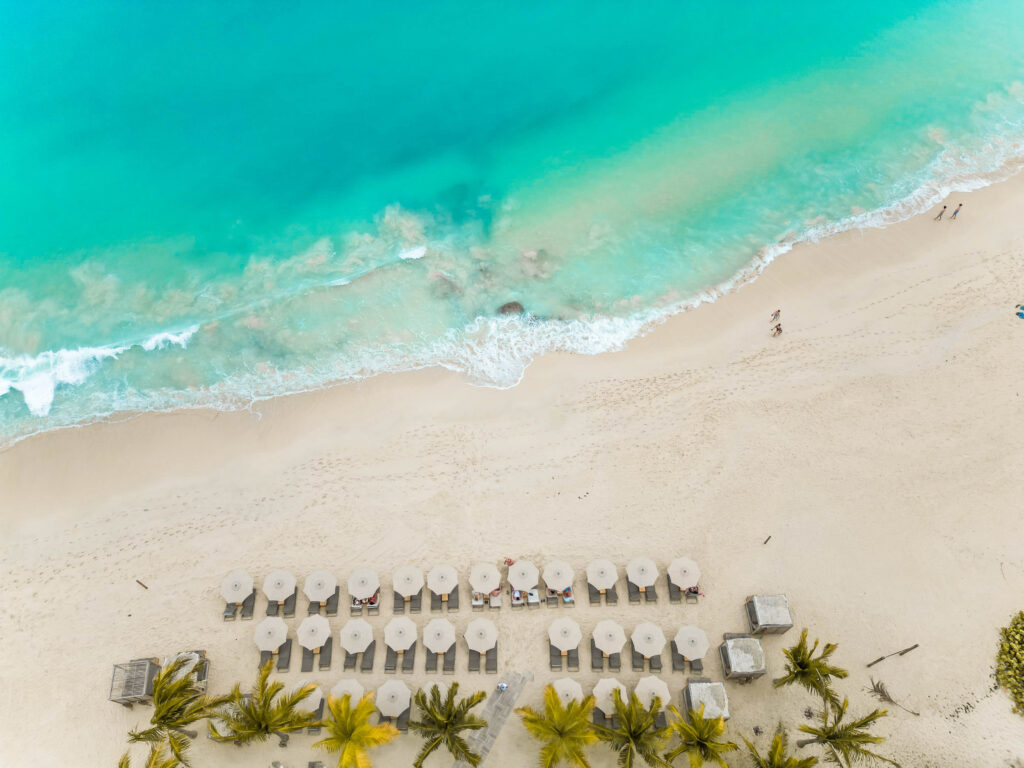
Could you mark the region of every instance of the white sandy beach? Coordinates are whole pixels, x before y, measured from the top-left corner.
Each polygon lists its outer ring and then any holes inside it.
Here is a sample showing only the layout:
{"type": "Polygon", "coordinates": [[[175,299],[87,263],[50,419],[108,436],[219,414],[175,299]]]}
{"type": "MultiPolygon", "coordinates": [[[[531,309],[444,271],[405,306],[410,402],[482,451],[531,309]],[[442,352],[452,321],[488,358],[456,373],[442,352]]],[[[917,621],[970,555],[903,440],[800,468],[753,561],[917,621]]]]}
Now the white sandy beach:
{"type": "MultiPolygon", "coordinates": [[[[267,570],[331,568],[343,581],[357,564],[376,567],[390,596],[390,571],[404,563],[452,562],[465,576],[475,561],[568,559],[585,604],[583,568],[594,557],[652,556],[662,568],[676,555],[692,555],[703,567],[701,604],[669,605],[662,576],[658,606],[577,607],[570,613],[588,633],[601,618],[658,622],[670,638],[681,623],[697,623],[713,638],[705,674],[722,678],[714,652],[724,632],[744,631],[743,599],[754,592],[785,592],[793,609],[797,629],[765,640],[769,676],[746,687],[728,683],[733,741],[784,721],[794,732],[811,700],[799,690],[773,690],[769,679],[782,673],[781,648],[807,626],[813,636],[840,643],[836,661],[851,672],[839,688],[860,712],[876,704],[864,690],[874,676],[919,717],[895,709],[877,730],[890,740],[879,749],[909,768],[1024,766],[1024,721],[992,686],[997,630],[1024,606],[1024,542],[1020,522],[1024,483],[1024,324],[1012,311],[1024,298],[1023,177],[950,200],[966,204],[960,221],[935,223],[927,214],[884,230],[850,232],[784,255],[753,283],[718,301],[673,319],[619,353],[595,357],[553,355],[535,362],[519,387],[504,391],[473,387],[454,374],[435,371],[389,376],[262,404],[258,414],[198,412],[146,416],[31,438],[0,454],[3,692],[0,702],[0,766],[114,766],[129,728],[147,721],[149,708],[127,710],[106,701],[112,663],[203,647],[213,659],[212,691],[254,678],[257,659],[250,623],[222,623],[218,584],[228,569],[247,567],[260,582],[267,570]],[[770,338],[767,317],[781,306],[784,335],[770,338]],[[866,669],[868,661],[917,643],[917,650],[866,669]]],[[[520,702],[538,705],[547,670],[546,626],[567,610],[512,611],[497,613],[501,671],[534,674],[520,702]]],[[[240,749],[197,739],[194,766],[307,765],[314,737],[301,735],[284,751],[271,744],[240,749]]],[[[508,722],[485,766],[522,768],[534,765],[535,746],[516,720],[508,722]]],[[[420,741],[410,735],[376,753],[378,766],[408,766],[420,741]]],[[[466,689],[492,689],[495,677],[465,673],[465,646],[460,644],[457,678],[466,689]]],[[[337,650],[332,672],[308,675],[328,689],[343,675],[337,650]]],[[[596,679],[584,644],[579,680],[588,691],[596,679]]],[[[672,672],[666,651],[664,676],[677,698],[687,676],[672,672]]],[[[368,688],[384,682],[382,649],[373,674],[357,676],[368,688]]],[[[420,659],[415,675],[398,675],[414,686],[430,683],[420,659]]],[[[614,765],[600,744],[592,749],[594,768],[614,765]]],[[[464,591],[458,630],[474,618],[464,591]]],[[[300,680],[298,652],[285,681],[300,680]]],[[[627,665],[619,678],[631,687],[638,677],[627,665]]],[[[386,600],[376,628],[392,616],[386,600]]]]}

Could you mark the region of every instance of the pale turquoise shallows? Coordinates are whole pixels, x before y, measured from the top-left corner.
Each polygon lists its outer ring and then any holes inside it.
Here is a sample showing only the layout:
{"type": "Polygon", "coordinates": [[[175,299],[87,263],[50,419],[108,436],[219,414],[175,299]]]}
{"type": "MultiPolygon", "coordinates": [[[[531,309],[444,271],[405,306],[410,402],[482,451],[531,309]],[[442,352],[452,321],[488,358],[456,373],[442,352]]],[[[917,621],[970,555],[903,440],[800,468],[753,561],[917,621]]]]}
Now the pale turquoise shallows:
{"type": "Polygon", "coordinates": [[[201,406],[236,408],[266,397],[387,371],[441,364],[465,372],[474,383],[512,386],[537,354],[557,348],[592,353],[617,347],[659,317],[726,290],[793,242],[850,226],[883,224],[927,206],[947,189],[966,188],[998,176],[1008,157],[1020,154],[1024,118],[1024,3],[1017,0],[811,2],[465,3],[112,3],[82,0],[75,3],[0,3],[0,442],[122,411],[201,406]],[[498,316],[498,307],[520,301],[529,316],[498,316]]]}

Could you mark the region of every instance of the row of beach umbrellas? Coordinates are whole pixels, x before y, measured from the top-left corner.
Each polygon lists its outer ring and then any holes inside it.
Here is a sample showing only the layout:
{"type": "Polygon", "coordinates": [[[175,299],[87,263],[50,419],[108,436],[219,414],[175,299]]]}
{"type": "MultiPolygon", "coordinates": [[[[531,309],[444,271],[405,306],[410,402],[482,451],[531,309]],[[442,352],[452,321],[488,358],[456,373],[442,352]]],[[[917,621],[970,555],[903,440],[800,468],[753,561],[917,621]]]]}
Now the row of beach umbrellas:
{"type": "MultiPolygon", "coordinates": [[[[636,626],[630,637],[637,652],[648,658],[660,654],[666,643],[666,638],[661,628],[652,622],[642,622],[636,626]]],[[[683,625],[677,632],[674,638],[679,653],[689,659],[701,659],[708,652],[709,642],[704,630],[692,625],[683,625]]],[[[578,623],[571,618],[563,617],[551,622],[548,633],[550,643],[561,652],[576,649],[582,640],[582,631],[578,623]]],[[[625,630],[614,620],[601,620],[593,630],[594,643],[599,650],[608,655],[620,653],[626,641],[625,630]]]]}
{"type": "MultiPolygon", "coordinates": [[[[594,687],[595,707],[607,715],[614,714],[614,692],[618,690],[622,699],[627,701],[629,693],[625,685],[615,678],[601,678],[594,687]]],[[[665,707],[671,702],[671,695],[668,685],[658,677],[649,676],[639,679],[633,691],[644,706],[649,707],[655,698],[659,698],[665,707]]],[[[578,682],[570,678],[561,678],[552,684],[563,704],[584,699],[583,688],[578,682]]]]}
{"type": "MultiPolygon", "coordinates": [[[[567,563],[558,559],[547,563],[542,572],[530,561],[520,559],[508,567],[508,584],[515,590],[529,591],[537,587],[541,576],[549,589],[563,591],[572,587],[576,571],[567,563]]],[[[425,578],[422,569],[412,565],[400,566],[393,575],[393,588],[400,596],[410,597],[419,593],[425,584],[434,593],[440,595],[449,594],[458,584],[458,572],[452,565],[440,564],[430,569],[425,578]]],[[[273,570],[264,578],[263,591],[269,601],[283,602],[295,592],[298,580],[287,570],[273,570]]],[[[324,602],[333,595],[338,586],[338,580],[329,570],[317,570],[307,576],[302,590],[312,602],[324,602]]],[[[363,567],[352,572],[347,582],[348,592],[352,598],[362,600],[371,598],[381,587],[377,571],[363,567]]],[[[221,586],[222,597],[229,603],[240,603],[250,595],[254,586],[253,578],[243,569],[228,573],[221,586]]],[[[469,583],[474,592],[489,593],[501,588],[502,580],[498,567],[491,563],[479,563],[470,568],[469,583]]],[[[682,557],[673,559],[667,569],[668,578],[680,589],[695,587],[700,579],[700,569],[692,559],[682,557]]],[[[618,567],[611,560],[599,559],[588,564],[586,571],[587,580],[596,590],[607,590],[614,586],[619,577],[618,567]]],[[[652,587],[659,576],[659,570],[652,558],[635,557],[626,565],[626,575],[629,581],[641,588],[652,587]]]]}
{"type": "MultiPolygon", "coordinates": [[[[434,618],[426,624],[422,634],[424,647],[435,653],[445,653],[456,641],[457,633],[454,624],[446,618],[434,618]]],[[[384,628],[384,643],[397,652],[407,651],[419,637],[417,625],[409,617],[399,616],[390,620],[384,628]]],[[[364,652],[374,640],[373,627],[360,617],[348,621],[339,632],[339,645],[348,652],[354,654],[364,652]]],[[[254,629],[254,642],[261,651],[275,651],[287,641],[288,625],[279,617],[269,617],[257,623],[254,629]]],[[[296,631],[297,640],[302,647],[312,650],[320,649],[330,640],[331,632],[328,620],[319,614],[303,619],[296,631]]],[[[496,646],[499,630],[491,619],[479,618],[470,622],[463,635],[470,649],[484,653],[496,646]]]]}

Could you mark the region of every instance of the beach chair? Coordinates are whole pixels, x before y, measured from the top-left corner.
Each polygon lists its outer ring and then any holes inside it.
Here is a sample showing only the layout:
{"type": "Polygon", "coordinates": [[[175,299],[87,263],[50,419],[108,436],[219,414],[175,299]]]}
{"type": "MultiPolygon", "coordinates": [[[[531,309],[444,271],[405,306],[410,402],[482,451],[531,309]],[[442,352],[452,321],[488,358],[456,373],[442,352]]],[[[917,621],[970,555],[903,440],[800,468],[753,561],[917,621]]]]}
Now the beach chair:
{"type": "Polygon", "coordinates": [[[447,603],[447,608],[448,612],[458,611],[459,607],[459,588],[457,584],[448,596],[447,603]]]}
{"type": "Polygon", "coordinates": [[[307,764],[307,768],[325,768],[323,761],[309,761],[307,764]]]}
{"type": "Polygon", "coordinates": [[[671,603],[677,604],[682,602],[682,590],[673,583],[671,579],[668,579],[669,598],[671,603]]]}
{"type": "Polygon", "coordinates": [[[605,600],[608,605],[616,605],[618,601],[617,588],[613,585],[612,587],[605,591],[605,600]]]}
{"type": "Polygon", "coordinates": [[[491,610],[500,609],[502,606],[502,596],[500,592],[497,595],[493,594],[490,595],[488,601],[489,607],[491,610]]]}
{"type": "Polygon", "coordinates": [[[597,605],[601,605],[601,592],[596,588],[592,585],[588,583],[588,590],[589,602],[591,606],[597,605]]]}
{"type": "Polygon", "coordinates": [[[628,600],[630,604],[639,604],[641,601],[641,594],[639,589],[635,584],[628,580],[627,581],[628,600]]]}
{"type": "Polygon", "coordinates": [[[407,707],[397,719],[394,726],[401,732],[408,732],[411,709],[411,707],[407,707]]]}
{"type": "Polygon", "coordinates": [[[408,605],[409,613],[414,614],[418,614],[422,612],[422,590],[410,598],[408,605]]]}
{"type": "Polygon", "coordinates": [[[548,589],[546,592],[546,604],[548,608],[554,607],[558,607],[560,600],[560,594],[552,590],[548,589]]]}
{"type": "Polygon", "coordinates": [[[281,606],[278,602],[272,601],[268,601],[266,612],[267,617],[278,616],[280,613],[281,606]]]}
{"type": "Polygon", "coordinates": [[[579,672],[580,667],[579,660],[579,651],[578,648],[567,651],[567,663],[568,671],[573,672],[579,672]]]}
{"type": "Polygon", "coordinates": [[[549,642],[549,657],[550,669],[554,671],[561,671],[563,668],[563,657],[561,651],[549,642]]]}
{"type": "Polygon", "coordinates": [[[283,618],[290,618],[295,617],[297,601],[297,587],[291,595],[284,602],[282,614],[283,618]]]}
{"type": "Polygon", "coordinates": [[[617,653],[608,655],[608,665],[610,671],[617,672],[621,670],[621,653],[617,653]]]}
{"type": "Polygon", "coordinates": [[[592,714],[592,718],[593,724],[602,727],[608,727],[608,718],[598,709],[594,708],[592,714]]]}
{"type": "Polygon", "coordinates": [[[701,659],[696,659],[692,660],[689,660],[691,672],[695,674],[701,674],[703,671],[703,664],[701,659]]]}
{"type": "Polygon", "coordinates": [[[272,660],[273,656],[273,652],[269,651],[261,651],[259,661],[259,669],[262,669],[264,665],[272,660]]]}
{"type": "Polygon", "coordinates": [[[401,667],[403,673],[410,673],[414,671],[417,645],[415,641],[410,648],[404,652],[401,667]]]}
{"type": "Polygon", "coordinates": [[[404,614],[406,609],[406,600],[404,596],[395,591],[393,601],[393,612],[396,614],[404,614]]]}
{"type": "Polygon", "coordinates": [[[528,609],[536,609],[540,607],[541,603],[539,591],[535,589],[528,591],[526,601],[528,609]]]}
{"type": "Polygon", "coordinates": [[[603,653],[597,648],[595,639],[591,638],[590,646],[591,656],[591,667],[592,671],[603,671],[605,662],[603,653]]]}
{"type": "Polygon", "coordinates": [[[253,618],[256,599],[256,591],[255,587],[250,594],[242,603],[240,616],[241,620],[250,620],[253,618]]]}
{"type": "Polygon", "coordinates": [[[319,601],[312,601],[312,600],[308,602],[307,613],[308,616],[317,615],[320,613],[321,605],[319,601]]]}
{"type": "Polygon", "coordinates": [[[277,672],[287,672],[290,667],[290,662],[292,647],[292,640],[290,637],[279,649],[278,653],[277,668],[277,672]]]}
{"type": "Polygon", "coordinates": [[[380,597],[379,592],[371,600],[371,602],[367,603],[367,614],[372,616],[380,614],[380,597]]]}
{"type": "Polygon", "coordinates": [[[368,672],[372,671],[374,665],[375,657],[376,642],[374,639],[365,650],[363,656],[360,668],[360,672],[368,672]]]}
{"type": "Polygon", "coordinates": [[[469,652],[468,663],[468,672],[480,672],[481,668],[481,653],[470,648],[469,652]]]}
{"type": "Polygon", "coordinates": [[[239,608],[239,604],[235,603],[226,603],[222,616],[224,621],[235,621],[239,608]]]}
{"type": "Polygon", "coordinates": [[[663,709],[658,712],[655,718],[655,724],[656,728],[660,729],[664,729],[668,727],[666,711],[663,709]]]}
{"type": "Polygon", "coordinates": [[[645,667],[645,660],[642,654],[637,651],[633,646],[632,641],[631,642],[632,668],[633,671],[644,671],[645,667]]]}
{"type": "MultiPolygon", "coordinates": [[[[313,713],[318,722],[323,720],[323,716],[325,707],[326,699],[321,699],[321,700],[317,708],[313,713]]],[[[312,725],[307,728],[307,734],[319,734],[321,730],[320,725],[312,725]]]]}
{"type": "Polygon", "coordinates": [[[686,603],[690,604],[691,603],[695,604],[699,602],[699,594],[696,592],[692,592],[688,590],[684,594],[686,603]]]}
{"type": "Polygon", "coordinates": [[[386,647],[386,657],[384,669],[385,673],[396,673],[398,666],[398,653],[390,647],[386,647]]]}
{"type": "Polygon", "coordinates": [[[337,586],[332,596],[328,598],[325,604],[326,617],[332,617],[337,616],[340,599],[340,587],[337,586]]]}
{"type": "Polygon", "coordinates": [[[343,665],[343,669],[347,671],[351,671],[356,669],[358,662],[358,654],[350,653],[346,650],[343,665]]]}
{"type": "Polygon", "coordinates": [[[453,643],[443,656],[443,665],[442,670],[443,674],[455,674],[456,654],[456,644],[453,643]]]}
{"type": "Polygon", "coordinates": [[[673,671],[678,671],[685,672],[686,666],[686,661],[682,654],[679,653],[677,645],[674,639],[671,642],[671,649],[672,667],[673,671]]]}
{"type": "Polygon", "coordinates": [[[484,597],[482,593],[473,591],[471,595],[471,609],[474,611],[482,611],[484,607],[484,597]]]}
{"type": "Polygon", "coordinates": [[[497,645],[486,652],[485,665],[486,673],[492,674],[496,674],[498,670],[498,654],[497,645]]]}
{"type": "Polygon", "coordinates": [[[300,669],[303,673],[312,672],[314,665],[314,659],[315,655],[313,651],[304,647],[302,650],[302,659],[300,669]]]}
{"type": "Polygon", "coordinates": [[[570,607],[574,607],[575,605],[574,592],[571,587],[562,593],[562,599],[565,606],[570,607]]]}
{"type": "Polygon", "coordinates": [[[644,590],[645,601],[649,603],[653,603],[657,602],[658,597],[655,585],[651,585],[644,590]]]}
{"type": "Polygon", "coordinates": [[[523,608],[526,606],[526,593],[518,590],[512,590],[510,593],[510,605],[512,609],[523,608]]]}
{"type": "Polygon", "coordinates": [[[357,599],[353,599],[350,604],[350,616],[361,616],[363,612],[364,605],[361,601],[357,599]]]}
{"type": "Polygon", "coordinates": [[[319,662],[318,667],[320,671],[325,671],[330,670],[333,650],[333,638],[329,638],[325,644],[321,649],[319,654],[319,662]]]}
{"type": "Polygon", "coordinates": [[[442,608],[442,597],[431,590],[430,597],[430,611],[436,613],[441,612],[442,608]]]}
{"type": "Polygon", "coordinates": [[[438,670],[438,654],[431,652],[426,653],[425,666],[425,672],[430,673],[436,673],[438,670]]]}
{"type": "Polygon", "coordinates": [[[662,672],[662,658],[660,654],[657,655],[650,657],[648,660],[651,673],[652,672],[662,672]]]}

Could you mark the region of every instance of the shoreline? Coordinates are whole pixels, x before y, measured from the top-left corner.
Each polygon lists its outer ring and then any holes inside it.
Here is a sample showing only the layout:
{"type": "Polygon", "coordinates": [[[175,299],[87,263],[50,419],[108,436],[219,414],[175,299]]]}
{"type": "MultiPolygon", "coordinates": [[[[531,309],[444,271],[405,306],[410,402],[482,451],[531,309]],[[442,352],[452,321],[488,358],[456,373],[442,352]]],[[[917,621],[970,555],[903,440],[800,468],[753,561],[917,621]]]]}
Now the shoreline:
{"type": "MultiPolygon", "coordinates": [[[[608,556],[621,567],[634,555],[652,556],[662,569],[673,556],[692,555],[702,567],[705,598],[698,606],[575,607],[585,635],[601,617],[617,619],[629,631],[639,620],[656,620],[669,635],[681,623],[698,623],[713,641],[742,628],[742,600],[751,593],[785,592],[793,609],[797,630],[765,641],[769,677],[743,688],[730,683],[729,740],[770,732],[781,717],[793,732],[809,699],[769,685],[800,628],[840,646],[834,660],[851,673],[839,687],[856,714],[879,705],[864,690],[875,676],[920,717],[893,710],[875,731],[888,739],[879,751],[911,766],[1007,765],[1024,758],[1019,717],[991,679],[998,631],[1019,608],[1024,588],[1024,543],[1015,535],[1024,483],[1024,435],[1019,428],[1024,322],[1015,318],[1024,235],[1018,224],[1024,176],[955,197],[966,204],[960,221],[936,223],[926,214],[880,230],[854,230],[784,253],[753,282],[711,304],[677,315],[618,352],[587,356],[556,352],[536,359],[517,388],[475,388],[458,374],[434,369],[395,374],[267,401],[256,413],[195,411],[154,414],[47,433],[0,451],[0,506],[5,546],[0,549],[0,576],[11,586],[0,637],[12,661],[0,716],[19,725],[0,736],[0,760],[59,767],[86,753],[112,765],[124,748],[126,731],[148,715],[104,702],[112,662],[205,647],[213,660],[211,692],[254,677],[252,624],[222,624],[217,586],[226,571],[241,566],[259,580],[272,568],[290,568],[301,579],[313,568],[328,567],[342,580],[359,564],[377,567],[386,587],[396,566],[451,561],[465,578],[472,563],[506,558],[567,559],[580,575],[589,559],[608,556]],[[96,704],[82,717],[78,697],[54,697],[37,674],[61,658],[63,684],[96,704]],[[867,670],[867,662],[916,642],[915,652],[867,670]],[[769,337],[768,316],[781,307],[784,335],[769,337]]],[[[519,703],[537,704],[548,673],[542,638],[552,612],[494,612],[501,634],[501,673],[528,670],[535,675],[519,703]]],[[[198,739],[193,764],[238,766],[273,760],[277,747],[227,748],[198,739]]],[[[511,720],[494,747],[509,768],[534,765],[534,747],[511,720]]],[[[418,742],[404,737],[375,756],[381,766],[407,764],[418,742]]],[[[306,676],[328,689],[344,675],[338,658],[332,671],[302,676],[294,659],[286,686],[306,676]]],[[[467,674],[460,654],[457,679],[466,691],[491,688],[495,679],[467,674]]],[[[306,736],[294,738],[287,759],[300,764],[315,757],[306,736]]],[[[607,750],[593,749],[594,768],[613,765],[607,750]]],[[[389,678],[378,669],[359,680],[371,688],[389,678]]],[[[576,677],[588,691],[599,676],[584,667],[576,677]]],[[[686,676],[664,673],[675,697],[686,676]]],[[[720,680],[719,663],[709,654],[705,674],[720,680]]],[[[405,679],[415,687],[436,680],[419,672],[405,679]]],[[[464,609],[455,619],[460,633],[473,614],[464,609]]],[[[632,687],[638,675],[623,671],[619,678],[632,687]]]]}

